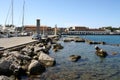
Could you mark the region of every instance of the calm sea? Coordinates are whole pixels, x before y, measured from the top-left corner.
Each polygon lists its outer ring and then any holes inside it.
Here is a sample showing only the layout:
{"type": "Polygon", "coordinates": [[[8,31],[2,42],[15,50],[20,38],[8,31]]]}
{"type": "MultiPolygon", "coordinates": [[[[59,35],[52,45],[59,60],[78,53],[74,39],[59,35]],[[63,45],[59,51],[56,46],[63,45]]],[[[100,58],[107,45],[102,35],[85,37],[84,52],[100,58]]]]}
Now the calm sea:
{"type": "Polygon", "coordinates": [[[120,44],[120,35],[82,35],[79,37],[83,37],[83,38],[95,41],[103,41],[109,44],[120,44]]]}
{"type": "MultiPolygon", "coordinates": [[[[50,52],[50,56],[54,57],[56,60],[56,65],[53,67],[51,67],[47,68],[46,72],[41,75],[40,80],[120,80],[120,46],[103,45],[99,44],[98,46],[104,50],[106,50],[108,54],[109,55],[105,58],[102,58],[98,57],[95,53],[95,51],[94,46],[96,45],[92,45],[85,43],[67,42],[63,42],[61,38],[61,41],[59,41],[64,47],[64,49],[60,50],[57,52],[53,52],[51,48],[50,52]],[[72,55],[73,54],[82,56],[80,60],[76,62],[72,62],[68,59],[70,55],[72,55]],[[112,55],[112,53],[116,53],[116,55],[112,55]]],[[[108,35],[104,36],[100,35],[89,35],[87,36],[82,36],[82,37],[93,40],[98,41],[104,41],[108,43],[115,43],[120,44],[120,36],[112,35],[113,36],[108,35]]]]}

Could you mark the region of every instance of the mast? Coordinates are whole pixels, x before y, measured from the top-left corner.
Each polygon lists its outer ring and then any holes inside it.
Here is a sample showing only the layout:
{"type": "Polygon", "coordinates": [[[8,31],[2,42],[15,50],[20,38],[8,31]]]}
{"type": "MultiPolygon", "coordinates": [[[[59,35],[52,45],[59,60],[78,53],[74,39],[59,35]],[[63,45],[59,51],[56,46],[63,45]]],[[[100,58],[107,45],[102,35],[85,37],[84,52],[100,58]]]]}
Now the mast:
{"type": "Polygon", "coordinates": [[[14,23],[13,19],[14,17],[13,14],[14,16],[13,10],[13,6],[14,2],[13,4],[14,0],[10,1],[13,3],[11,3],[12,5],[12,27],[14,23]]]}
{"type": "Polygon", "coordinates": [[[24,0],[23,5],[23,11],[22,22],[22,33],[24,30],[24,17],[25,5],[25,0],[24,0]]]}

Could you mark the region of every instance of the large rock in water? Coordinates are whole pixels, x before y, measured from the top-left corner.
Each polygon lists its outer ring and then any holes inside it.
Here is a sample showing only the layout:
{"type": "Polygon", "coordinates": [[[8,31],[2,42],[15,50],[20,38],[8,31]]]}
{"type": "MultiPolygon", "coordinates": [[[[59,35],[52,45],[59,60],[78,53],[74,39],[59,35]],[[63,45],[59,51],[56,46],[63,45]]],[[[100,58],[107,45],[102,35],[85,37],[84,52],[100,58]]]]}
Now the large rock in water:
{"type": "Polygon", "coordinates": [[[78,61],[81,57],[82,56],[76,55],[70,55],[69,57],[69,61],[70,59],[73,63],[74,62],[78,61]]]}
{"type": "Polygon", "coordinates": [[[101,57],[106,57],[108,55],[107,52],[101,49],[99,50],[98,51],[97,49],[96,54],[101,57]]]}
{"type": "Polygon", "coordinates": [[[50,66],[54,66],[55,64],[55,59],[51,57],[43,52],[40,52],[39,59],[37,59],[47,67],[50,66]]]}
{"type": "Polygon", "coordinates": [[[44,66],[40,64],[40,62],[36,60],[32,60],[29,66],[28,67],[28,72],[32,75],[37,75],[41,74],[45,71],[45,67],[44,66]]]}

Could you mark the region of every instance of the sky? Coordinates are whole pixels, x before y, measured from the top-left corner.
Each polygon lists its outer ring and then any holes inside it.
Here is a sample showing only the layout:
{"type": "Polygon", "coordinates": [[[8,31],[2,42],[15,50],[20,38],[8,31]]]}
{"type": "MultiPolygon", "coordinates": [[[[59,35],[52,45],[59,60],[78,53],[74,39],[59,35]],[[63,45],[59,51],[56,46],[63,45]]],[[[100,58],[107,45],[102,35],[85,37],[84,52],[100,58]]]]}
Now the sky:
{"type": "MultiPolygon", "coordinates": [[[[91,28],[96,28],[108,26],[116,27],[120,27],[120,0],[25,0],[24,25],[36,25],[36,19],[40,19],[41,21],[41,25],[44,25],[54,27],[56,23],[58,27],[62,27],[79,26],[85,26],[91,28]]],[[[11,24],[11,9],[9,12],[9,9],[11,5],[11,0],[0,0],[0,24],[4,25],[6,20],[7,20],[6,24],[11,24]],[[9,14],[8,17],[7,19],[7,14],[9,14]]],[[[14,13],[13,17],[14,15],[13,21],[14,19],[14,25],[19,26],[23,25],[22,24],[23,6],[23,4],[24,0],[14,0],[14,13]]]]}

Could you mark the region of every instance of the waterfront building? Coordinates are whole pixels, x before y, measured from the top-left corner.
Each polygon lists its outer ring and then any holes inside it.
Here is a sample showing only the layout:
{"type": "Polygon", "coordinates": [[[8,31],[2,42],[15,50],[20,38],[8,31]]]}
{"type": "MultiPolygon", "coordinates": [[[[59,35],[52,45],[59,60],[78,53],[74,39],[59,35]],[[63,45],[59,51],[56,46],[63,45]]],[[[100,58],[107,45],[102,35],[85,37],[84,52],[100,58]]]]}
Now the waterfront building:
{"type": "Polygon", "coordinates": [[[99,34],[109,34],[111,32],[104,30],[106,29],[90,29],[84,26],[74,26],[72,27],[68,28],[70,29],[66,29],[68,30],[67,33],[68,34],[75,35],[73,34],[78,34],[83,35],[90,34],[94,35],[99,34]]]}
{"type": "MultiPolygon", "coordinates": [[[[53,34],[54,34],[54,28],[52,28],[48,26],[46,26],[40,25],[40,34],[43,34],[43,30],[44,28],[44,33],[46,34],[50,34],[48,35],[53,34]]],[[[24,32],[29,32],[36,33],[36,26],[34,25],[25,25],[24,30],[26,31],[24,32]]]]}

